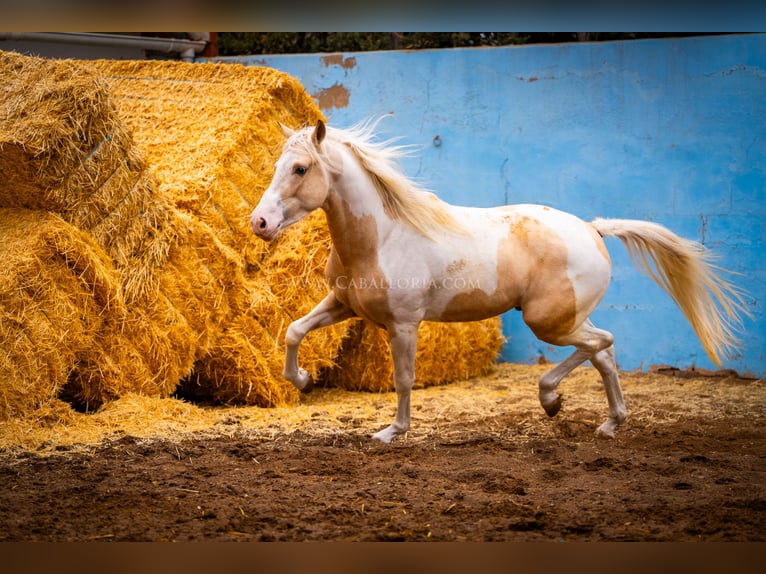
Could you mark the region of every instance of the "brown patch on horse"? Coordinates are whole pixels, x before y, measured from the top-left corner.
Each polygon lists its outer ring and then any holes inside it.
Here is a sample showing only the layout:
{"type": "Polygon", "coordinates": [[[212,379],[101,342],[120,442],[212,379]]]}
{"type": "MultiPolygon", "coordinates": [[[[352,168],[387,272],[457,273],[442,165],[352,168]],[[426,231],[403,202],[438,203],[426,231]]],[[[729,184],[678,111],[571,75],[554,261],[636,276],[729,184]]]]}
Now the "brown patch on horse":
{"type": "Polygon", "coordinates": [[[576,300],[574,288],[567,274],[568,262],[568,251],[566,245],[551,230],[535,219],[524,216],[510,216],[506,218],[509,225],[507,236],[498,244],[497,263],[497,287],[491,295],[479,288],[457,294],[446,307],[443,320],[455,321],[470,320],[497,315],[513,308],[521,308],[525,322],[539,339],[552,343],[569,334],[575,328],[576,314],[576,300]]]}
{"type": "Polygon", "coordinates": [[[441,320],[452,321],[466,321],[495,316],[520,305],[528,280],[528,270],[533,262],[528,252],[529,234],[523,220],[528,219],[508,216],[503,219],[509,223],[509,233],[498,246],[497,257],[497,285],[495,291],[489,294],[480,287],[459,293],[452,298],[444,310],[441,320]]]}
{"type": "Polygon", "coordinates": [[[461,272],[466,267],[467,263],[463,258],[458,260],[454,261],[447,266],[446,272],[450,274],[455,274],[461,272]]]}
{"type": "Polygon", "coordinates": [[[524,320],[538,339],[556,345],[576,328],[577,304],[575,289],[568,275],[568,247],[551,229],[534,219],[528,219],[525,224],[529,239],[528,251],[534,263],[529,271],[529,281],[521,305],[524,320]]]}
{"type": "Polygon", "coordinates": [[[377,223],[373,215],[357,217],[351,211],[347,203],[334,193],[330,193],[324,206],[333,240],[333,244],[326,268],[326,278],[337,299],[350,308],[360,317],[382,324],[390,324],[394,318],[389,304],[387,280],[379,264],[377,223]],[[354,242],[335,235],[339,233],[355,238],[354,242]]]}

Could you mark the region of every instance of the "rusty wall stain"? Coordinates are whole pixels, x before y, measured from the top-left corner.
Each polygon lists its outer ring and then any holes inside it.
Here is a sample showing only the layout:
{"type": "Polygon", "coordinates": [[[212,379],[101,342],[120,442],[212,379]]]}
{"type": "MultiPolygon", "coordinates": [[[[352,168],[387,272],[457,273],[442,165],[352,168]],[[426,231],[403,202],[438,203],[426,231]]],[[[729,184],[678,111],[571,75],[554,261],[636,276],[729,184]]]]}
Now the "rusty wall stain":
{"type": "Polygon", "coordinates": [[[321,60],[324,66],[328,67],[332,65],[338,65],[346,69],[351,69],[356,67],[357,62],[355,57],[349,57],[344,59],[342,54],[332,54],[330,55],[322,56],[321,60]]]}
{"type": "Polygon", "coordinates": [[[338,109],[347,107],[349,103],[349,97],[350,93],[346,87],[337,83],[332,86],[311,95],[316,99],[321,110],[326,110],[332,108],[338,109]]]}

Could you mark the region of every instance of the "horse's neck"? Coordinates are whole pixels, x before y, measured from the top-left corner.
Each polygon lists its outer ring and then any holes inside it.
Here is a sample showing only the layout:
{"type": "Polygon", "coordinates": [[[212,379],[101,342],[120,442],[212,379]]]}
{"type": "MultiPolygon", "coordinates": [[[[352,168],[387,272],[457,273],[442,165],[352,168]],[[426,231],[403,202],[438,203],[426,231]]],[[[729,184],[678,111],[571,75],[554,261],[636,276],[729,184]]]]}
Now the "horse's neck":
{"type": "Polygon", "coordinates": [[[345,157],[341,173],[334,178],[324,206],[328,221],[328,225],[335,249],[345,265],[353,265],[356,258],[366,258],[375,255],[381,242],[395,227],[403,224],[394,220],[387,214],[382,201],[372,181],[360,166],[350,157],[345,157]]]}

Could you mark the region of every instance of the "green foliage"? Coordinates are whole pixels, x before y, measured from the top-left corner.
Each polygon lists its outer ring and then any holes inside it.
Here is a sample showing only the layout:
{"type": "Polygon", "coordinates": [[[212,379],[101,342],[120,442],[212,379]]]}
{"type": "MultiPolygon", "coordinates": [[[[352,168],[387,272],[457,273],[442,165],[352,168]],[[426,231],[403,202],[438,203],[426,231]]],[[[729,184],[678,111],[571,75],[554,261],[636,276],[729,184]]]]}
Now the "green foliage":
{"type": "Polygon", "coordinates": [[[494,46],[527,43],[532,35],[515,33],[414,33],[346,32],[329,33],[307,32],[303,33],[291,32],[259,33],[221,32],[218,38],[218,51],[220,55],[268,54],[365,51],[386,50],[431,49],[478,46],[494,46]]]}
{"type": "Polygon", "coordinates": [[[627,40],[654,37],[686,36],[691,34],[653,33],[601,33],[597,32],[575,33],[550,32],[530,33],[504,32],[447,32],[443,33],[417,32],[273,32],[266,33],[249,32],[221,32],[218,36],[218,53],[222,56],[267,54],[368,51],[385,50],[408,50],[513,45],[517,44],[558,43],[585,41],[627,40]]]}

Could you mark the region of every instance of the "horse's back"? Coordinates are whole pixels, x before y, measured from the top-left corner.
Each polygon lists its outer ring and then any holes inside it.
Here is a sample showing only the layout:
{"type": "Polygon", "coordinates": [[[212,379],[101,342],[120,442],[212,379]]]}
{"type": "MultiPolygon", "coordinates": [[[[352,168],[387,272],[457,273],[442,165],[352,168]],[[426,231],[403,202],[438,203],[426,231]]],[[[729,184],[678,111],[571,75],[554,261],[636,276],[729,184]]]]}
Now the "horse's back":
{"type": "Polygon", "coordinates": [[[495,219],[499,217],[507,227],[510,234],[518,244],[530,251],[538,260],[542,259],[542,263],[548,263],[552,260],[560,261],[565,256],[567,267],[577,269],[584,265],[589,269],[610,267],[610,259],[605,244],[593,225],[570,213],[546,206],[534,204],[518,204],[489,209],[496,212],[495,219]]]}
{"type": "Polygon", "coordinates": [[[584,265],[591,269],[610,265],[610,259],[602,238],[591,224],[570,213],[546,206],[534,204],[516,204],[490,208],[457,208],[453,214],[459,221],[464,222],[477,241],[498,241],[505,244],[499,247],[512,250],[518,259],[529,259],[530,266],[537,267],[540,263],[544,267],[554,261],[576,268],[584,265]]]}

